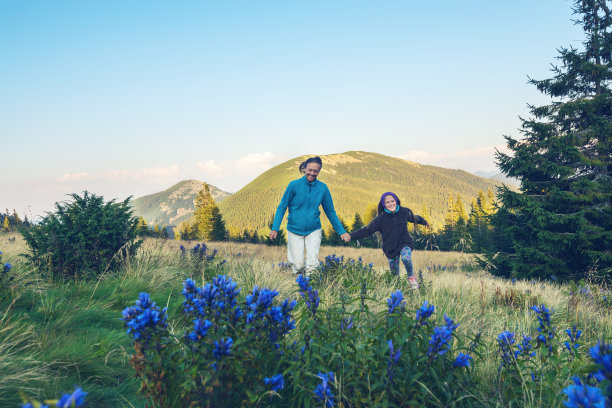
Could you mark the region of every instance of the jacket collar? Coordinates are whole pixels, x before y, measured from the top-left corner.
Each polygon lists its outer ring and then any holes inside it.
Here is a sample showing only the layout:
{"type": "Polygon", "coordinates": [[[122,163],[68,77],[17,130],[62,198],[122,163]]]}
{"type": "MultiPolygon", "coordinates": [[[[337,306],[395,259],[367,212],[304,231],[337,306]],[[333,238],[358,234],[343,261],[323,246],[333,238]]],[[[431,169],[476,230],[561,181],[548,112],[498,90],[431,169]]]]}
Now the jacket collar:
{"type": "Polygon", "coordinates": [[[314,179],[316,180],[312,182],[312,183],[307,180],[305,175],[301,178],[304,180],[305,184],[312,186],[313,186],[317,183],[318,179],[314,179]]]}

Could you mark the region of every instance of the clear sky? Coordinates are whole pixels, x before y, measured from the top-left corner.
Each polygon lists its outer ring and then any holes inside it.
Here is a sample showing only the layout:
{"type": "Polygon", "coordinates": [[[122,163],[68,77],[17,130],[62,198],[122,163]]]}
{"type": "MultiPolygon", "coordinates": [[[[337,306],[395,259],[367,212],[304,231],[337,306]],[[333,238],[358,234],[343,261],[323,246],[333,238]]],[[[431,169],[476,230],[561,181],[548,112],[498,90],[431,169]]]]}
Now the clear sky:
{"type": "Polygon", "coordinates": [[[519,136],[520,116],[528,116],[527,103],[539,105],[549,102],[527,80],[548,78],[559,47],[581,47],[583,36],[579,26],[572,24],[571,2],[562,0],[466,1],[239,1],[161,1],[147,0],[61,1],[0,0],[0,128],[1,148],[0,207],[35,216],[53,209],[54,202],[66,199],[66,194],[88,190],[109,199],[155,193],[189,177],[202,180],[233,193],[265,170],[281,162],[302,154],[328,154],[354,150],[370,151],[444,167],[478,171],[495,171],[493,149],[504,145],[503,135],[519,136]]]}

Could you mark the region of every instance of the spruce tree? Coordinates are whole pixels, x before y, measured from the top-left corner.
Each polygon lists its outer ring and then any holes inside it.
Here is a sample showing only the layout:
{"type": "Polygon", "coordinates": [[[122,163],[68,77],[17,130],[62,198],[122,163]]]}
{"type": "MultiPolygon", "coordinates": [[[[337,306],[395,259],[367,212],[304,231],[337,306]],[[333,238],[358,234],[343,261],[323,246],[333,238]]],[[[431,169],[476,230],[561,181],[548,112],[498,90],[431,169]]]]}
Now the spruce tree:
{"type": "Polygon", "coordinates": [[[193,213],[194,223],[194,239],[200,239],[213,240],[213,235],[214,222],[213,215],[213,209],[217,207],[215,201],[210,193],[210,189],[207,183],[203,183],[202,188],[196,197],[195,208],[193,213]]]}
{"type": "Polygon", "coordinates": [[[612,17],[607,0],[579,0],[574,2],[573,12],[579,17],[576,23],[582,26],[585,36],[582,49],[559,48],[559,65],[553,67],[554,78],[530,81],[537,89],[551,98],[551,104],[537,107],[530,106],[531,118],[522,120],[521,132],[524,138],[518,140],[505,136],[511,154],[496,153],[498,166],[506,175],[521,180],[520,191],[516,192],[504,186],[498,191],[499,209],[491,219],[499,235],[496,242],[503,247],[486,255],[495,273],[505,276],[548,278],[552,275],[566,279],[581,279],[590,271],[609,281],[612,275],[612,148],[611,144],[612,126],[611,58],[612,54],[612,17]]]}

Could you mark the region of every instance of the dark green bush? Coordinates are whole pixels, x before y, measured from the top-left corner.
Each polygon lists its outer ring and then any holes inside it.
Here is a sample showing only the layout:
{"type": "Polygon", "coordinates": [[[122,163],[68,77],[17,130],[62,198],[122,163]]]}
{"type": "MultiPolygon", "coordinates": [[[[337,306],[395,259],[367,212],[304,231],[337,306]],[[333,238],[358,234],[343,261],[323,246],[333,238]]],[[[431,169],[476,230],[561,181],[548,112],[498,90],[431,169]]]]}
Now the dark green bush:
{"type": "Polygon", "coordinates": [[[107,270],[115,269],[121,259],[134,254],[141,242],[136,240],[137,234],[137,219],[133,216],[129,203],[130,197],[117,204],[114,199],[106,203],[102,197],[85,191],[82,196],[71,194],[72,201],[56,203],[56,211],[47,215],[40,223],[33,228],[22,231],[30,252],[27,257],[45,273],[49,273],[54,277],[73,279],[95,277],[107,270]]]}

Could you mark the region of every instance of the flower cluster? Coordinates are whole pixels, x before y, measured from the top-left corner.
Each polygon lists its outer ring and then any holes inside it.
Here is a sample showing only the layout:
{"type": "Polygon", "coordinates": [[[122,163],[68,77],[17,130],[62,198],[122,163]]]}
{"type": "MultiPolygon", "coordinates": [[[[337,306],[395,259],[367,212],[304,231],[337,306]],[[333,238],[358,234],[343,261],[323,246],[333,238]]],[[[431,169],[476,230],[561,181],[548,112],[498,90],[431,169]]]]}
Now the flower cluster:
{"type": "Polygon", "coordinates": [[[516,341],[514,333],[509,331],[504,331],[498,335],[497,341],[498,343],[498,352],[502,360],[502,362],[498,369],[499,370],[503,367],[508,367],[514,364],[513,348],[516,341]]]}
{"type": "Polygon", "coordinates": [[[446,324],[443,326],[434,328],[434,333],[431,337],[429,343],[429,347],[427,353],[430,358],[434,358],[439,355],[444,355],[450,348],[450,344],[452,337],[453,331],[460,325],[454,323],[453,320],[446,316],[446,313],[444,316],[446,324]]]}
{"type": "Polygon", "coordinates": [[[514,353],[514,357],[517,358],[520,356],[526,359],[536,356],[536,352],[533,350],[532,341],[532,337],[530,336],[523,335],[523,338],[520,344],[517,345],[517,349],[514,353]]]}
{"type": "Polygon", "coordinates": [[[453,363],[453,367],[470,367],[470,360],[472,360],[472,358],[469,354],[465,354],[461,352],[460,351],[454,362],[453,363]]]}
{"type": "MultiPolygon", "coordinates": [[[[599,342],[588,351],[596,366],[598,370],[589,374],[589,378],[592,376],[597,382],[606,384],[608,385],[604,393],[600,388],[582,383],[578,377],[574,377],[574,383],[566,387],[562,392],[567,396],[568,400],[564,402],[565,406],[570,408],[589,407],[603,408],[612,405],[612,345],[604,342],[599,342]]],[[[574,329],[569,333],[570,337],[578,332],[574,329]]]]}
{"type": "Polygon", "coordinates": [[[430,306],[428,301],[426,300],[423,304],[416,312],[416,317],[417,325],[419,325],[423,326],[428,324],[429,323],[427,319],[433,314],[435,310],[435,306],[433,305],[430,306]]]}
{"type": "Polygon", "coordinates": [[[334,253],[325,257],[324,261],[319,266],[317,269],[323,277],[324,276],[330,274],[336,274],[350,269],[363,272],[371,272],[374,263],[371,263],[366,266],[363,264],[363,260],[360,256],[357,261],[351,258],[344,259],[346,258],[343,256],[336,256],[334,253]]]}
{"type": "Polygon", "coordinates": [[[612,344],[608,344],[600,341],[593,347],[589,350],[589,354],[595,363],[599,366],[599,370],[593,374],[597,381],[601,382],[606,380],[612,383],[612,344]]]}
{"type": "Polygon", "coordinates": [[[277,391],[277,392],[283,389],[284,387],[284,379],[282,374],[277,374],[271,377],[265,377],[264,379],[264,383],[270,386],[271,391],[277,391]]]}
{"type": "Polygon", "coordinates": [[[543,305],[539,306],[534,306],[530,309],[536,312],[539,323],[538,332],[540,333],[536,338],[538,345],[542,345],[548,348],[549,354],[552,353],[553,345],[552,341],[555,336],[555,327],[552,327],[551,318],[551,314],[549,310],[543,305]]]}
{"type": "Polygon", "coordinates": [[[582,335],[582,331],[577,329],[575,324],[572,329],[566,329],[566,332],[569,338],[569,341],[565,341],[564,344],[569,353],[571,357],[575,357],[575,349],[579,348],[580,344],[577,342],[581,335],[582,335]]]}
{"type": "Polygon", "coordinates": [[[329,408],[333,407],[334,396],[331,390],[330,383],[333,383],[334,379],[334,372],[329,372],[326,374],[319,372],[316,376],[321,379],[321,383],[316,387],[315,391],[314,391],[319,401],[324,403],[324,406],[329,408]]]}
{"type": "Polygon", "coordinates": [[[305,302],[307,307],[311,312],[314,317],[320,303],[320,299],[318,294],[318,290],[313,289],[313,288],[310,284],[310,278],[303,275],[299,275],[296,280],[298,284],[300,293],[305,302]]]}
{"type": "Polygon", "coordinates": [[[72,394],[67,393],[63,394],[61,398],[49,404],[42,404],[38,402],[31,400],[27,401],[26,403],[22,404],[22,408],[62,408],[85,407],[85,398],[88,393],[84,391],[78,386],[72,394]]]}
{"type": "Polygon", "coordinates": [[[387,380],[388,384],[393,384],[394,369],[399,360],[401,356],[401,348],[395,349],[392,340],[388,340],[388,345],[390,353],[387,368],[387,380]]]}
{"type": "Polygon", "coordinates": [[[398,290],[398,291],[392,293],[390,297],[387,301],[388,305],[388,315],[391,315],[395,313],[395,312],[397,308],[400,312],[404,310],[405,306],[405,301],[402,292],[398,290]]]}
{"type": "Polygon", "coordinates": [[[121,320],[123,320],[127,329],[127,333],[132,336],[133,340],[142,342],[147,346],[152,337],[167,329],[167,312],[166,308],[160,310],[156,303],[152,302],[149,294],[141,292],[135,306],[129,307],[123,310],[121,320]]]}
{"type": "Polygon", "coordinates": [[[223,356],[227,356],[231,354],[231,349],[234,343],[233,338],[225,338],[219,341],[215,341],[214,344],[213,357],[219,361],[223,356]]]}
{"type": "Polygon", "coordinates": [[[197,287],[195,283],[192,279],[187,279],[184,283],[184,287],[181,293],[184,295],[185,299],[183,305],[185,313],[212,320],[218,318],[222,315],[228,316],[233,323],[242,316],[242,310],[237,304],[237,300],[240,290],[230,277],[223,275],[219,275],[214,278],[212,283],[208,283],[203,287],[197,287]]]}
{"type": "Polygon", "coordinates": [[[253,330],[257,331],[259,336],[265,331],[271,344],[276,342],[279,337],[282,337],[295,328],[295,322],[293,319],[292,313],[297,303],[295,300],[286,299],[279,305],[273,305],[274,298],[278,295],[278,291],[267,288],[261,289],[255,286],[251,294],[247,295],[246,300],[246,308],[248,311],[246,318],[247,325],[253,330]]]}
{"type": "Polygon", "coordinates": [[[585,407],[602,408],[606,408],[606,402],[599,388],[582,384],[574,384],[564,388],[563,393],[569,398],[565,402],[565,406],[571,408],[581,408],[585,407]]]}

